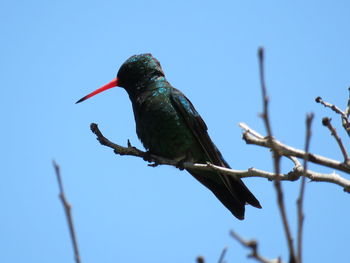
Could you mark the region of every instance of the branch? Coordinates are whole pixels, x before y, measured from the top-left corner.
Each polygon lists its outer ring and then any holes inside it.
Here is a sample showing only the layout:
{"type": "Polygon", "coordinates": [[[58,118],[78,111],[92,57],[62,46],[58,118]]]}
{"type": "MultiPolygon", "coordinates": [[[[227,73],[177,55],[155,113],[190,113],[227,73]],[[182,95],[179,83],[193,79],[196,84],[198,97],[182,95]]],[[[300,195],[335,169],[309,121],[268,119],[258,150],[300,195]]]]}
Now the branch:
{"type": "Polygon", "coordinates": [[[345,116],[344,112],[335,105],[324,101],[322,99],[319,95],[315,100],[318,103],[322,104],[322,105],[331,109],[336,113],[340,115],[345,117],[345,116]]]}
{"type": "Polygon", "coordinates": [[[252,253],[248,254],[248,258],[253,258],[262,263],[282,263],[281,259],[280,258],[276,259],[267,259],[260,255],[258,251],[258,242],[255,240],[246,240],[239,236],[238,234],[231,230],[230,235],[236,240],[243,246],[250,249],[252,253]]]}
{"type": "Polygon", "coordinates": [[[219,258],[218,263],[224,263],[224,258],[226,254],[228,247],[224,247],[219,258]]]}
{"type": "Polygon", "coordinates": [[[339,147],[343,155],[344,159],[344,163],[348,165],[348,166],[350,165],[350,161],[348,155],[348,154],[343,144],[341,139],[338,135],[335,128],[333,127],[331,123],[331,119],[326,117],[325,116],[322,120],[322,124],[328,128],[330,130],[331,134],[335,139],[338,144],[339,147]]]}
{"type": "Polygon", "coordinates": [[[341,116],[342,122],[343,127],[349,136],[350,136],[350,125],[348,117],[349,117],[350,113],[350,87],[349,90],[349,97],[346,109],[343,111],[336,106],[336,105],[329,103],[325,101],[319,96],[315,99],[316,102],[321,104],[326,107],[329,108],[341,116]]]}
{"type": "MultiPolygon", "coordinates": [[[[142,158],[146,161],[152,163],[148,166],[154,167],[158,165],[168,165],[178,167],[178,162],[173,160],[150,154],[130,145],[128,141],[128,147],[121,146],[112,142],[105,137],[99,129],[97,124],[93,123],[90,125],[93,133],[97,136],[97,140],[103,145],[113,149],[115,154],[122,155],[127,155],[142,158]]],[[[210,170],[214,170],[228,175],[242,178],[255,177],[265,178],[271,181],[276,179],[275,174],[270,172],[261,170],[254,168],[250,168],[246,170],[234,170],[214,165],[209,163],[205,164],[194,164],[190,162],[184,162],[181,168],[188,169],[194,169],[206,171],[210,170]]],[[[334,173],[330,174],[322,174],[308,170],[305,176],[313,181],[334,183],[344,188],[344,191],[350,192],[350,180],[347,180],[339,175],[334,173]]],[[[294,181],[300,178],[304,173],[303,169],[295,157],[290,157],[297,165],[288,173],[279,175],[280,180],[294,181]]],[[[256,131],[251,130],[253,133],[258,134],[256,131]]]]}
{"type": "Polygon", "coordinates": [[[71,206],[68,202],[65,195],[62,181],[60,173],[60,168],[58,164],[54,161],[53,160],[53,164],[58,182],[59,188],[59,192],[60,190],[59,196],[62,202],[66,216],[70,234],[71,239],[74,251],[75,259],[76,263],[80,263],[80,257],[76,235],[71,212],[71,206]]]}
{"type": "Polygon", "coordinates": [[[348,117],[349,119],[350,111],[350,86],[348,89],[349,94],[348,103],[347,101],[347,106],[344,112],[347,119],[348,117]]]}
{"type": "Polygon", "coordinates": [[[267,133],[267,138],[268,142],[271,147],[273,154],[273,160],[276,178],[274,181],[274,185],[276,190],[277,196],[277,201],[280,212],[286,238],[289,250],[290,263],[296,263],[296,257],[294,248],[293,239],[290,228],[284,203],[284,196],[279,176],[280,172],[280,163],[281,155],[277,146],[275,145],[273,137],[269,118],[268,105],[269,100],[267,94],[265,81],[264,70],[264,49],[260,47],[258,53],[259,61],[259,67],[261,88],[262,92],[263,104],[263,113],[262,115],[267,133]]]}
{"type": "MultiPolygon", "coordinates": [[[[272,140],[275,148],[276,146],[280,154],[287,157],[294,156],[303,159],[307,158],[309,162],[315,163],[324,166],[345,172],[350,174],[350,166],[343,162],[342,162],[318,155],[310,153],[305,154],[305,151],[298,149],[292,147],[284,144],[274,138],[272,140]]],[[[257,132],[252,129],[245,123],[240,123],[239,126],[244,130],[243,134],[243,138],[247,144],[252,144],[257,145],[268,148],[272,148],[270,140],[264,137],[257,132]]]]}
{"type": "Polygon", "coordinates": [[[114,143],[109,140],[105,137],[104,136],[99,129],[97,124],[91,122],[90,127],[91,131],[97,136],[97,140],[103,145],[108,147],[114,149],[114,153],[120,155],[127,155],[131,156],[140,157],[144,159],[145,161],[150,162],[149,166],[155,167],[156,166],[162,164],[168,165],[175,166],[177,167],[179,163],[176,161],[151,154],[147,152],[142,151],[131,145],[129,139],[128,142],[128,147],[124,147],[114,143]]]}
{"type": "MultiPolygon", "coordinates": [[[[301,182],[299,196],[297,200],[297,213],[298,217],[297,234],[297,258],[299,263],[302,263],[302,242],[303,224],[304,220],[303,205],[306,177],[308,160],[305,157],[304,162],[303,170],[304,172],[301,182]]],[[[311,125],[314,115],[312,114],[308,114],[306,120],[306,130],[305,149],[306,157],[308,155],[311,136],[311,125]]]]}

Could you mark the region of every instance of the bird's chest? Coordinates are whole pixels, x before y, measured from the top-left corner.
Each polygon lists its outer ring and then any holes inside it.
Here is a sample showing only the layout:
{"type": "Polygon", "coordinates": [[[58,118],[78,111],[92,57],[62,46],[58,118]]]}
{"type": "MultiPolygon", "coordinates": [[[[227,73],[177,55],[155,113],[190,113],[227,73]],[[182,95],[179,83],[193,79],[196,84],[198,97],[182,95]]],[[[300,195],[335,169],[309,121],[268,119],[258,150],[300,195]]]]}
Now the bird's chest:
{"type": "Polygon", "coordinates": [[[184,158],[194,145],[194,139],[192,133],[186,126],[182,118],[172,105],[169,96],[166,94],[157,94],[157,96],[150,96],[134,110],[137,134],[145,147],[153,153],[168,158],[184,158]]]}

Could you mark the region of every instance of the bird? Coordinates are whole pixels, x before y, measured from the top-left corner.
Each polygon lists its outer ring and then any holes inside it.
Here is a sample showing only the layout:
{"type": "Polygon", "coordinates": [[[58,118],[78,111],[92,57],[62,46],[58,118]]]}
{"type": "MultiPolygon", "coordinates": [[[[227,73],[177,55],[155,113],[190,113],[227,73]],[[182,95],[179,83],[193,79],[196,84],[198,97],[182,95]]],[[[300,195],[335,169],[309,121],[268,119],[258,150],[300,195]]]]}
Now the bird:
{"type": "MultiPolygon", "coordinates": [[[[222,155],[209,136],[207,126],[189,99],[180,91],[172,86],[167,80],[160,63],[152,54],[146,53],[132,56],[124,62],[117,73],[117,77],[107,84],[80,99],[75,103],[79,103],[108,89],[116,87],[124,88],[128,94],[132,105],[136,127],[136,133],[148,153],[181,162],[188,162],[204,164],[208,162],[221,167],[230,168],[229,164],[225,161],[222,155]]],[[[199,170],[188,168],[187,170],[193,177],[210,190],[217,198],[238,220],[244,220],[245,208],[246,203],[260,209],[261,207],[259,202],[239,177],[232,176],[212,170],[199,170]]]]}

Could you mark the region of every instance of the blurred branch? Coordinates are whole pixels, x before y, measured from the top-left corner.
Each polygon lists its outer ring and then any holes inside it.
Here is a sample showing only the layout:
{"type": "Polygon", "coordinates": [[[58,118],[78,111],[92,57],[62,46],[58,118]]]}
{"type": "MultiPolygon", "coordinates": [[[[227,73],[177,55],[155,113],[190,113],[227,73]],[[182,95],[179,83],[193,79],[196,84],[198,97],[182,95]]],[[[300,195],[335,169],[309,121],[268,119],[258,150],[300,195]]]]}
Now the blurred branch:
{"type": "MultiPolygon", "coordinates": [[[[303,176],[301,180],[299,196],[297,200],[297,213],[298,217],[297,232],[297,259],[299,263],[302,263],[302,244],[303,224],[304,220],[303,205],[305,189],[306,175],[308,169],[307,168],[308,161],[305,157],[304,162],[303,169],[304,173],[303,176]]],[[[306,120],[306,131],[305,146],[305,150],[306,156],[309,152],[309,148],[311,137],[311,125],[314,115],[312,114],[308,114],[306,120]]]]}
{"type": "Polygon", "coordinates": [[[60,193],[59,194],[60,199],[62,202],[66,216],[70,234],[71,239],[74,251],[75,259],[76,263],[80,263],[80,257],[76,235],[71,212],[71,206],[68,202],[65,195],[62,181],[60,173],[60,168],[58,164],[54,161],[53,160],[53,164],[58,182],[59,188],[60,193]]]}
{"type": "Polygon", "coordinates": [[[263,111],[262,116],[265,126],[267,133],[267,139],[268,143],[271,147],[273,155],[273,161],[276,178],[274,181],[274,185],[276,190],[277,196],[277,201],[283,224],[284,231],[288,246],[289,252],[290,263],[297,263],[294,247],[293,238],[291,233],[288,219],[284,202],[284,195],[279,174],[280,176],[280,163],[281,155],[277,146],[274,141],[269,116],[269,107],[268,109],[269,100],[266,89],[264,69],[264,49],[259,47],[258,53],[259,61],[259,65],[260,81],[262,93],[263,105],[263,111]]]}
{"type": "MultiPolygon", "coordinates": [[[[97,124],[93,123],[92,122],[91,127],[92,132],[97,136],[97,140],[103,145],[113,149],[115,154],[122,155],[127,155],[142,158],[146,161],[151,163],[148,165],[154,167],[158,165],[171,165],[182,169],[213,170],[233,176],[240,177],[240,178],[255,177],[265,178],[269,180],[275,180],[275,174],[270,172],[261,170],[254,168],[250,168],[246,170],[234,170],[214,165],[209,163],[205,164],[194,164],[190,162],[185,162],[180,165],[183,167],[179,167],[179,163],[176,161],[151,154],[140,150],[132,146],[129,141],[127,147],[121,146],[110,141],[105,137],[99,129],[97,124]]],[[[307,177],[313,181],[334,183],[344,188],[344,191],[350,192],[350,180],[343,178],[339,175],[334,173],[330,174],[324,174],[315,172],[308,170],[305,175],[307,177]]],[[[303,167],[299,163],[295,157],[289,157],[296,164],[292,171],[285,174],[280,174],[279,176],[280,180],[294,181],[300,178],[304,173],[303,167]]],[[[245,125],[249,131],[250,132],[259,134],[244,124],[240,124],[240,126],[245,125]]]]}
{"type": "Polygon", "coordinates": [[[281,259],[280,258],[276,259],[267,259],[260,255],[258,251],[258,242],[255,240],[249,240],[249,241],[244,239],[236,233],[235,232],[231,230],[230,235],[236,240],[243,246],[250,249],[251,251],[250,255],[249,253],[248,256],[249,258],[253,258],[262,263],[282,263],[281,259]]]}
{"type": "Polygon", "coordinates": [[[224,263],[224,258],[226,254],[228,247],[224,247],[219,258],[218,263],[224,263]]]}

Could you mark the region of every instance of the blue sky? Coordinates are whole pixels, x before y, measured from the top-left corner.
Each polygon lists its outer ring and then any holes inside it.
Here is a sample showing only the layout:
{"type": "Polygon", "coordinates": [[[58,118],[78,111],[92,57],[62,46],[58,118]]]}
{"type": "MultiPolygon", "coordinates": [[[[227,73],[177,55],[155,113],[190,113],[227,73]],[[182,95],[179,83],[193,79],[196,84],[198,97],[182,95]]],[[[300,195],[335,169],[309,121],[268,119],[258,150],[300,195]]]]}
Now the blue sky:
{"type": "MultiPolygon", "coordinates": [[[[272,170],[272,162],[268,150],[243,143],[238,123],[243,121],[263,134],[265,129],[258,115],[262,108],[258,76],[257,47],[266,47],[266,75],[271,104],[271,117],[274,133],[280,141],[298,147],[304,147],[305,113],[315,112],[311,151],[341,160],[341,154],[329,132],[321,124],[322,117],[329,115],[344,138],[337,116],[313,101],[317,95],[342,107],[346,105],[350,81],[348,68],[350,55],[349,18],[350,5],[348,1],[72,1],[14,1],[0,2],[1,63],[2,99],[0,106],[2,124],[0,201],[2,209],[0,221],[0,262],[73,262],[73,255],[64,213],[58,198],[58,188],[51,162],[54,158],[61,166],[66,193],[73,206],[73,214],[83,262],[194,262],[197,255],[203,255],[207,262],[217,262],[223,246],[228,246],[227,262],[253,262],[246,258],[247,251],[229,237],[229,230],[233,229],[244,237],[259,239],[261,253],[267,257],[282,256],[286,261],[287,251],[272,183],[262,179],[245,179],[246,183],[262,204],[263,210],[247,207],[245,221],[237,221],[209,192],[186,173],[171,167],[149,168],[140,158],[115,156],[111,150],[99,145],[89,128],[90,122],[96,122],[107,137],[124,146],[129,138],[134,146],[142,147],[136,136],[132,110],[127,94],[121,89],[110,90],[79,105],[73,104],[76,100],[114,78],[120,65],[131,55],[149,51],[160,60],[169,81],[189,97],[208,125],[210,135],[234,169],[258,168],[272,170]]],[[[349,195],[336,186],[324,183],[307,183],[305,202],[305,262],[346,262],[349,239],[348,221],[350,214],[348,207],[349,195]]],[[[296,224],[296,200],[299,182],[283,183],[289,216],[294,231],[296,224]]],[[[292,167],[288,160],[282,160],[284,172],[292,167]]],[[[333,170],[311,166],[314,170],[329,173],[333,170]]]]}

